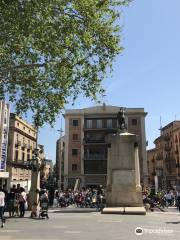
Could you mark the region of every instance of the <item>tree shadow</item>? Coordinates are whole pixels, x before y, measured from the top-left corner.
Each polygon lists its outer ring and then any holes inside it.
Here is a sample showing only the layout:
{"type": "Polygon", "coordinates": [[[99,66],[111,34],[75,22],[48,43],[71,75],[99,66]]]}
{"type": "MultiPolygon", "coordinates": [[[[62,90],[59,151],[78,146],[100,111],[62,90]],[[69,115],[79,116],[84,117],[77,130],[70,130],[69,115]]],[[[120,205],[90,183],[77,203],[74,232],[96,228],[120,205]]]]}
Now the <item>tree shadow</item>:
{"type": "Polygon", "coordinates": [[[55,210],[51,212],[54,213],[86,213],[99,212],[97,209],[78,209],[80,210],[76,209],[75,210],[73,209],[69,210],[71,209],[64,209],[62,210],[55,210]]]}
{"type": "Polygon", "coordinates": [[[176,221],[174,222],[166,222],[166,224],[180,224],[180,221],[176,221]]]}

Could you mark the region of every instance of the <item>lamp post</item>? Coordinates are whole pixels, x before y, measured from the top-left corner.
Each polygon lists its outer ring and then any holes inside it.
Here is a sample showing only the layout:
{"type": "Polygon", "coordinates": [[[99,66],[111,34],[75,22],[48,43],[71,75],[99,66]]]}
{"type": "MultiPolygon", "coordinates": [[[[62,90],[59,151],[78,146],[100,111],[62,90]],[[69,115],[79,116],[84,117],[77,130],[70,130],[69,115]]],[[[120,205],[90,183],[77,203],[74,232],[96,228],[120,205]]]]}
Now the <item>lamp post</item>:
{"type": "Polygon", "coordinates": [[[28,165],[31,170],[32,170],[31,175],[31,186],[29,194],[29,208],[31,209],[33,202],[38,203],[39,198],[40,182],[40,169],[42,164],[41,161],[39,157],[39,150],[41,150],[37,147],[34,151],[33,157],[32,159],[28,161],[28,165]]]}
{"type": "Polygon", "coordinates": [[[39,158],[40,149],[38,146],[38,139],[39,121],[39,111],[37,110],[34,120],[36,132],[36,147],[33,152],[33,156],[31,160],[30,159],[28,165],[32,171],[31,172],[31,186],[29,194],[29,208],[30,210],[33,204],[34,203],[38,204],[39,200],[40,181],[40,171],[42,164],[40,157],[39,158]]]}

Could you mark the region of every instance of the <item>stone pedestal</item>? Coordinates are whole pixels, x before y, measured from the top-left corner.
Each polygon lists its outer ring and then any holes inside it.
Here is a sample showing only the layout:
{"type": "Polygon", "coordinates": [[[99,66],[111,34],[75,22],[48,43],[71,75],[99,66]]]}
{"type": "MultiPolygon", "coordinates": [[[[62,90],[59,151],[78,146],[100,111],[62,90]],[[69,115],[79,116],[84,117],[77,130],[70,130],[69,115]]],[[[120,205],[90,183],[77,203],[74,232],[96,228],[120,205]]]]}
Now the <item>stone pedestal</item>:
{"type": "Polygon", "coordinates": [[[138,155],[138,144],[137,146],[138,139],[137,135],[131,134],[126,132],[107,136],[106,140],[109,146],[108,151],[107,177],[107,185],[106,202],[107,208],[104,209],[102,213],[115,213],[130,214],[132,211],[132,214],[146,214],[145,210],[143,206],[142,197],[142,192],[140,184],[139,158],[138,155]]]}
{"type": "Polygon", "coordinates": [[[39,197],[39,193],[37,193],[37,189],[40,190],[40,171],[32,171],[31,180],[31,186],[30,191],[28,197],[28,207],[31,211],[31,208],[34,202],[38,203],[39,197]]]}

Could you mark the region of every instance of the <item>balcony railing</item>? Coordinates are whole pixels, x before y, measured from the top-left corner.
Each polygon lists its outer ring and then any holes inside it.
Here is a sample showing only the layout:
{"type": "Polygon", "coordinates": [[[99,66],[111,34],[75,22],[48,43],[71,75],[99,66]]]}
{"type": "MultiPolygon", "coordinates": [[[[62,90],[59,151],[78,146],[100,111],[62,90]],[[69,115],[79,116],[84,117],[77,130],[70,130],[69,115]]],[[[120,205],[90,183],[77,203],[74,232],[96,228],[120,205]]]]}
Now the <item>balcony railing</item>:
{"type": "Polygon", "coordinates": [[[158,154],[156,157],[156,160],[162,160],[163,158],[162,154],[158,154]]]}
{"type": "Polygon", "coordinates": [[[102,138],[97,139],[99,138],[85,138],[84,141],[85,144],[90,143],[104,143],[105,142],[105,138],[104,137],[102,138]]]}
{"type": "Polygon", "coordinates": [[[176,163],[176,168],[180,168],[180,163],[176,163]]]}
{"type": "Polygon", "coordinates": [[[15,143],[15,145],[16,147],[21,146],[21,141],[17,140],[15,143]]]}
{"type": "Polygon", "coordinates": [[[84,161],[84,170],[85,174],[106,174],[107,172],[107,161],[98,161],[100,160],[95,161],[89,160],[91,161],[84,161]]]}
{"type": "Polygon", "coordinates": [[[25,143],[23,143],[22,146],[22,148],[27,148],[27,144],[25,143]]]}
{"type": "Polygon", "coordinates": [[[103,155],[96,154],[98,155],[92,154],[94,155],[87,155],[89,156],[85,155],[84,158],[84,160],[104,160],[108,158],[106,156],[102,154],[103,155]]]}
{"type": "Polygon", "coordinates": [[[170,135],[165,135],[164,138],[165,141],[169,141],[170,139],[170,135]]]}
{"type": "Polygon", "coordinates": [[[166,144],[164,148],[165,150],[166,151],[171,151],[171,146],[167,145],[166,144]]]}
{"type": "Polygon", "coordinates": [[[31,145],[27,145],[27,148],[28,150],[32,150],[32,146],[31,145]]]}
{"type": "Polygon", "coordinates": [[[175,151],[175,154],[179,154],[179,150],[177,148],[175,151]]]}

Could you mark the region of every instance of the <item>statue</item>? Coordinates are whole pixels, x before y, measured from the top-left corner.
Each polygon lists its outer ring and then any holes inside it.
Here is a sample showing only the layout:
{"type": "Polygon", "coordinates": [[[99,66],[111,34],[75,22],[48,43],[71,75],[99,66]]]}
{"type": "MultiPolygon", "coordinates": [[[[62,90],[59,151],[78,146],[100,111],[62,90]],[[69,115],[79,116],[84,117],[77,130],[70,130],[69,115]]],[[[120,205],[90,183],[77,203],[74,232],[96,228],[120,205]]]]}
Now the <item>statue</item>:
{"type": "Polygon", "coordinates": [[[126,130],[127,128],[125,121],[125,108],[121,107],[120,110],[117,115],[118,123],[118,128],[121,130],[126,130]]]}

